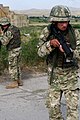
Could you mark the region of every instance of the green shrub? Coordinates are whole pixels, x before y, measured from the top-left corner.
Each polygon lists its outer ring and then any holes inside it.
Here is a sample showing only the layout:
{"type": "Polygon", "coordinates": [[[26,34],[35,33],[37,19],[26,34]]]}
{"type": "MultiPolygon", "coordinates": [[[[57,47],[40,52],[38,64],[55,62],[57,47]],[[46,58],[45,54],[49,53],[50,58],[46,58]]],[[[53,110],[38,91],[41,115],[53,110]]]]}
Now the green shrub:
{"type": "Polygon", "coordinates": [[[45,61],[45,57],[43,58],[39,57],[37,53],[37,46],[39,39],[40,33],[41,35],[41,30],[42,30],[44,26],[40,27],[41,26],[33,27],[35,26],[30,26],[29,29],[26,28],[25,32],[30,34],[31,37],[30,38],[28,41],[24,40],[26,41],[25,43],[22,39],[22,67],[26,67],[26,66],[33,70],[41,71],[45,71],[45,64],[46,66],[45,61]]]}
{"type": "Polygon", "coordinates": [[[72,26],[75,28],[80,29],[80,24],[73,24],[72,26]]]}
{"type": "Polygon", "coordinates": [[[42,61],[42,58],[39,57],[37,53],[37,46],[38,42],[41,29],[41,27],[30,27],[28,30],[30,29],[31,30],[27,32],[29,32],[31,37],[30,40],[25,42],[25,44],[22,40],[22,63],[25,63],[23,64],[33,66],[39,64],[40,61],[42,61]]]}

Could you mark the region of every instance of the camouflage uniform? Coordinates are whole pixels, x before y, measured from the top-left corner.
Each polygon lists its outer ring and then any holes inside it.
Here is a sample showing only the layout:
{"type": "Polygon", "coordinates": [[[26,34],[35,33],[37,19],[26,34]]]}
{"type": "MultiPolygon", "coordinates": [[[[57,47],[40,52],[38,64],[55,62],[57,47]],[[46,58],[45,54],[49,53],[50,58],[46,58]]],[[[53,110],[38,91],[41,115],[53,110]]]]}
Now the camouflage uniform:
{"type": "MultiPolygon", "coordinates": [[[[8,18],[4,17],[3,18],[2,17],[0,21],[1,27],[3,30],[3,26],[6,26],[7,24],[8,27],[6,31],[4,33],[4,30],[1,31],[0,38],[0,42],[1,40],[2,45],[6,46],[6,47],[8,51],[8,55],[9,69],[9,73],[13,82],[5,87],[8,88],[14,88],[19,86],[20,85],[21,77],[20,63],[21,57],[21,48],[20,44],[21,46],[20,33],[19,35],[19,39],[15,39],[13,34],[11,30],[14,26],[13,27],[10,23],[10,20],[8,18]]],[[[17,36],[17,35],[18,34],[14,35],[17,36]]]]}
{"type": "MultiPolygon", "coordinates": [[[[77,89],[78,90],[80,89],[78,85],[78,68],[74,67],[62,68],[58,66],[55,68],[54,69],[53,74],[53,78],[54,78],[51,85],[49,85],[49,91],[46,104],[49,110],[49,116],[50,120],[62,120],[64,119],[61,114],[60,107],[60,105],[62,94],[63,91],[66,99],[67,107],[67,116],[66,120],[79,120],[78,109],[78,102],[79,98],[77,93],[77,89]]],[[[48,28],[49,27],[45,27],[42,32],[40,36],[39,42],[37,48],[38,46],[38,55],[41,57],[47,56],[48,55],[53,51],[56,49],[50,45],[50,40],[47,41],[48,35],[49,37],[50,32],[48,28]]],[[[55,6],[51,11],[50,16],[51,16],[50,20],[51,22],[60,21],[69,21],[70,19],[70,12],[68,8],[63,6],[55,6]]],[[[78,59],[78,63],[80,59],[80,35],[78,30],[74,30],[74,32],[76,39],[76,48],[77,49],[73,50],[73,56],[78,59]]],[[[49,63],[48,66],[48,82],[50,82],[50,80],[52,68],[53,67],[51,63],[49,63]]]]}

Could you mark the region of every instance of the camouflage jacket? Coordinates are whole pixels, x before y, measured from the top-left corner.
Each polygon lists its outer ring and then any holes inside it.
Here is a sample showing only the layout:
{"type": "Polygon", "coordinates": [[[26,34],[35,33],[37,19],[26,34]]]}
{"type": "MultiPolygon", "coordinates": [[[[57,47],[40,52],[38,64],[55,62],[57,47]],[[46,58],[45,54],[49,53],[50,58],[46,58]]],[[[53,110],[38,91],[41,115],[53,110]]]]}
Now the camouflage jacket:
{"type": "MultiPolygon", "coordinates": [[[[48,27],[45,27],[42,31],[41,36],[40,34],[39,42],[37,46],[38,50],[38,54],[40,57],[44,57],[46,55],[50,54],[50,52],[51,52],[56,48],[52,47],[51,48],[50,41],[49,39],[47,42],[48,35],[49,37],[50,31],[49,32],[48,27]]],[[[74,56],[76,56],[79,60],[80,58],[80,34],[78,30],[76,29],[73,31],[75,32],[76,42],[76,49],[74,51],[74,56]]]]}

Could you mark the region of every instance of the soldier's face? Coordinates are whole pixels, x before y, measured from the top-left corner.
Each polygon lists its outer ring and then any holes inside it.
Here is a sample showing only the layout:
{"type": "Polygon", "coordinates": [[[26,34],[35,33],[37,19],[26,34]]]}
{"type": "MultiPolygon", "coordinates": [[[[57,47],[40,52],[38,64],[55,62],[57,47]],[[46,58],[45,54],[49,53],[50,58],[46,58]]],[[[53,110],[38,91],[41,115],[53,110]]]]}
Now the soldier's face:
{"type": "Polygon", "coordinates": [[[64,22],[59,22],[58,21],[57,26],[60,30],[65,31],[67,29],[68,25],[68,21],[64,22]]]}

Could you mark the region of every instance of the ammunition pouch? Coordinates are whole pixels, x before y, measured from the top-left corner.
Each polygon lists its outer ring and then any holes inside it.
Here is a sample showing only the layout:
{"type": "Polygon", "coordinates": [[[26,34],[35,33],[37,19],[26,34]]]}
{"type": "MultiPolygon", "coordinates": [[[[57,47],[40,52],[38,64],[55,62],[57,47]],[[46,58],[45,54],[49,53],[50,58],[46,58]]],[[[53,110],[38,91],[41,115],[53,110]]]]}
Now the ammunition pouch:
{"type": "Polygon", "coordinates": [[[78,62],[76,58],[72,58],[72,59],[65,58],[65,60],[63,62],[63,66],[61,67],[65,68],[74,67],[78,68],[78,62]]]}

